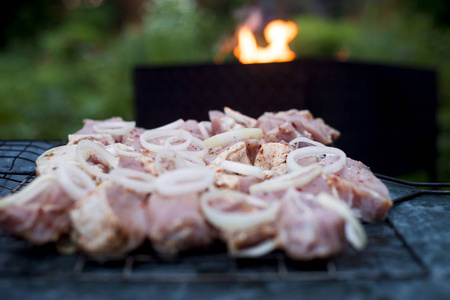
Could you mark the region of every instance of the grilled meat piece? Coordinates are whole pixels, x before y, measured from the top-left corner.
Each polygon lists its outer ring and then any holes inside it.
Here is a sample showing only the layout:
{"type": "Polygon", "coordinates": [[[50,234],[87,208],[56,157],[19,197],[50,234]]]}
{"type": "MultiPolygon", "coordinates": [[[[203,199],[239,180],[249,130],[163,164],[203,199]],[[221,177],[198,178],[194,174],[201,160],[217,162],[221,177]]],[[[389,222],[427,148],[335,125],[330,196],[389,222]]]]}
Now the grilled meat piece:
{"type": "Polygon", "coordinates": [[[278,176],[282,175],[286,173],[286,160],[290,150],[289,146],[285,144],[279,143],[267,143],[262,145],[255,159],[254,165],[263,169],[266,179],[272,178],[274,176],[278,176]]]}
{"type": "Polygon", "coordinates": [[[220,165],[223,161],[227,160],[247,164],[251,164],[250,158],[248,157],[246,143],[244,142],[239,142],[232,145],[226,146],[222,148],[218,149],[215,148],[210,150],[206,157],[203,157],[207,164],[216,165],[220,165]]]}
{"type": "Polygon", "coordinates": [[[238,230],[233,230],[222,233],[223,240],[227,243],[227,248],[231,254],[237,253],[238,251],[248,249],[264,243],[265,241],[272,240],[276,239],[278,232],[276,225],[272,222],[268,222],[252,227],[244,229],[238,230]]]}
{"type": "Polygon", "coordinates": [[[20,237],[34,244],[43,244],[56,241],[61,237],[70,233],[71,227],[69,216],[69,212],[72,208],[75,201],[68,196],[60,186],[53,174],[47,174],[39,177],[31,184],[15,194],[11,195],[0,200],[0,227],[6,232],[12,235],[20,237]]]}
{"type": "MultiPolygon", "coordinates": [[[[388,210],[392,207],[392,201],[387,188],[363,163],[347,157],[346,163],[342,169],[336,173],[321,175],[308,184],[299,188],[299,190],[317,195],[321,192],[326,192],[334,194],[347,203],[357,216],[358,218],[369,222],[380,221],[386,218],[388,210]]],[[[337,159],[336,156],[326,156],[320,163],[325,166],[332,163],[337,159]]],[[[318,162],[319,160],[313,160],[309,157],[299,161],[300,164],[305,166],[313,162],[318,162]]]]}
{"type": "Polygon", "coordinates": [[[116,142],[121,142],[122,139],[121,136],[113,136],[107,133],[97,133],[94,129],[94,125],[107,122],[123,122],[123,119],[119,117],[114,117],[116,118],[111,118],[103,121],[87,119],[83,120],[83,126],[80,130],[73,134],[69,135],[69,144],[77,144],[79,141],[87,139],[89,140],[96,141],[106,146],[112,144],[116,142]]]}
{"type": "Polygon", "coordinates": [[[162,256],[172,256],[177,254],[182,251],[210,245],[216,238],[217,233],[206,221],[201,211],[199,201],[201,196],[197,193],[193,193],[170,197],[161,195],[157,193],[153,193],[151,197],[147,209],[148,225],[147,235],[155,250],[162,256]]]}
{"type": "Polygon", "coordinates": [[[52,172],[57,169],[60,165],[69,163],[79,165],[77,158],[76,151],[76,145],[65,145],[50,149],[43,153],[36,161],[36,169],[35,171],[37,175],[43,175],[52,172]]]}
{"type": "Polygon", "coordinates": [[[181,129],[183,129],[187,131],[192,134],[192,136],[200,139],[203,140],[204,138],[199,128],[198,122],[195,120],[187,120],[186,123],[185,121],[181,127],[181,129]]]}
{"type": "Polygon", "coordinates": [[[336,189],[338,196],[348,204],[357,214],[362,220],[371,222],[376,221],[380,221],[386,218],[388,211],[393,205],[388,189],[370,170],[367,166],[360,162],[347,158],[346,165],[338,172],[334,174],[328,174],[326,178],[330,187],[336,189]]]}
{"type": "Polygon", "coordinates": [[[245,115],[228,107],[225,107],[224,110],[225,114],[233,119],[238,123],[244,126],[244,127],[251,128],[255,127],[257,120],[248,116],[245,115]]]}
{"type": "Polygon", "coordinates": [[[299,192],[291,189],[284,195],[276,223],[278,230],[278,238],[280,245],[292,259],[301,260],[321,259],[330,257],[338,254],[344,250],[346,245],[345,230],[345,220],[336,213],[321,207],[314,201],[314,196],[299,192]]]}
{"type": "Polygon", "coordinates": [[[140,151],[145,148],[143,148],[140,142],[140,135],[144,133],[146,129],[140,128],[134,128],[130,133],[126,134],[121,137],[121,143],[122,143],[132,148],[136,151],[140,151]]]}
{"type": "Polygon", "coordinates": [[[240,129],[244,128],[244,126],[240,124],[239,124],[232,118],[227,116],[223,113],[219,111],[213,110],[209,112],[209,118],[211,122],[212,134],[213,135],[214,135],[228,131],[233,130],[240,129]]]}
{"type": "Polygon", "coordinates": [[[310,133],[306,131],[299,133],[293,125],[289,122],[285,122],[280,125],[272,129],[265,134],[265,140],[268,142],[275,142],[286,141],[288,142],[298,137],[305,137],[310,138],[312,137],[310,133]]]}
{"type": "MultiPolygon", "coordinates": [[[[266,113],[256,120],[226,107],[224,111],[209,111],[210,122],[185,121],[174,124],[197,138],[185,149],[172,147],[182,144],[182,140],[161,142],[161,151],[144,149],[139,138],[146,130],[134,127],[134,122],[124,122],[120,117],[103,121],[85,120],[83,128],[69,138],[69,145],[44,153],[37,162],[39,177],[23,191],[0,200],[0,225],[5,231],[38,244],[55,241],[69,234],[83,251],[99,259],[121,256],[141,245],[147,237],[156,251],[162,256],[172,256],[189,249],[208,246],[217,239],[224,241],[232,255],[251,256],[263,255],[277,248],[284,250],[291,258],[298,260],[323,259],[339,253],[345,249],[347,225],[358,223],[349,209],[337,197],[347,203],[358,217],[367,221],[383,220],[392,204],[387,187],[363,164],[348,158],[343,168],[337,171],[345,162],[343,153],[336,169],[316,167],[310,169],[309,177],[296,178],[304,175],[301,171],[284,177],[276,178],[287,173],[286,159],[295,146],[286,144],[297,137],[308,137],[325,144],[332,143],[340,133],[324,123],[322,119],[313,117],[309,111],[292,110],[276,113],[266,113]],[[164,192],[162,177],[166,170],[190,167],[195,168],[204,167],[204,163],[215,172],[215,187],[210,184],[200,192],[184,191],[172,197],[170,190],[178,188],[178,183],[164,192]],[[206,156],[200,140],[231,130],[257,126],[263,130],[263,139],[242,141],[219,148],[210,149],[206,156]],[[75,176],[76,172],[88,172],[87,181],[75,176]],[[262,177],[271,181],[251,188],[253,195],[249,195],[251,186],[262,181],[262,177]],[[66,167],[68,173],[57,179],[53,173],[64,172],[66,167]],[[82,167],[74,170],[67,163],[82,167]],[[82,190],[73,190],[70,184],[77,186],[82,190]],[[60,178],[70,179],[69,184],[60,178]],[[141,183],[145,183],[145,188],[139,188],[141,183]],[[90,181],[94,177],[97,184],[90,181]],[[133,172],[128,169],[147,173],[133,172]]],[[[337,161],[338,156],[312,152],[313,154],[296,161],[300,165],[320,164],[324,167],[337,161]]],[[[348,234],[349,241],[358,249],[364,248],[365,242],[358,243],[348,234]]],[[[311,144],[303,139],[296,146],[311,144]]],[[[212,181],[212,173],[208,169],[207,179],[212,181]]],[[[354,226],[354,234],[364,230],[354,226]]],[[[181,175],[180,182],[189,175],[181,175]]]]}
{"type": "Polygon", "coordinates": [[[306,137],[315,140],[324,144],[330,144],[339,137],[340,133],[335,129],[325,124],[323,120],[319,118],[314,118],[308,110],[303,110],[301,111],[293,109],[288,111],[275,113],[266,113],[258,118],[256,126],[263,130],[265,140],[269,142],[279,142],[283,140],[289,142],[297,137],[306,137]]]}
{"type": "Polygon", "coordinates": [[[110,181],[105,181],[89,194],[76,204],[70,215],[73,225],[75,242],[82,250],[95,257],[113,257],[122,255],[136,248],[142,244],[145,239],[147,226],[147,222],[145,210],[148,195],[134,192],[110,181]]]}

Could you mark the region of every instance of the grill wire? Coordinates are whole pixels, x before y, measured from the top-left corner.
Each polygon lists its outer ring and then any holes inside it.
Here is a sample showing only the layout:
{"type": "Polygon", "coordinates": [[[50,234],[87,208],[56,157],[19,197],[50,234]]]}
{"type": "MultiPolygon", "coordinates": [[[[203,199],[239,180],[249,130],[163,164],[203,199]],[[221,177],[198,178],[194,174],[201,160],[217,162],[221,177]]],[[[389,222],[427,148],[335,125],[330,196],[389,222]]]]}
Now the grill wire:
{"type": "MultiPolygon", "coordinates": [[[[349,247],[345,253],[332,259],[306,262],[292,261],[279,250],[260,258],[232,258],[227,255],[225,247],[221,244],[216,244],[206,249],[198,249],[186,252],[173,259],[165,259],[157,256],[148,243],[124,257],[100,262],[90,258],[82,253],[78,253],[66,255],[60,254],[57,250],[60,245],[35,246],[0,231],[0,276],[37,277],[41,278],[104,282],[115,281],[146,282],[236,282],[301,281],[371,279],[405,279],[425,277],[429,274],[429,268],[396,228],[389,218],[384,222],[377,224],[364,224],[369,240],[368,247],[363,252],[358,252],[349,247]]],[[[0,198],[21,189],[35,178],[35,160],[45,151],[56,146],[63,145],[65,141],[26,141],[6,140],[0,142],[0,198]]],[[[384,182],[398,183],[411,188],[411,192],[394,199],[394,204],[411,200],[423,194],[450,194],[450,190],[445,190],[450,184],[422,183],[413,183],[377,174],[384,182]]]]}

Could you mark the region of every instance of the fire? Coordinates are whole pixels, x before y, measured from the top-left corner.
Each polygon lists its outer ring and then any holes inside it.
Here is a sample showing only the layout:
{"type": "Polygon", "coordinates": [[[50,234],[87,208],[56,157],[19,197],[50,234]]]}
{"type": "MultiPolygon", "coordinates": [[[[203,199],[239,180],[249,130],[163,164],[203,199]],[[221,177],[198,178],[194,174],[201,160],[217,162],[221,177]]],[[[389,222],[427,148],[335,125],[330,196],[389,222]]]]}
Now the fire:
{"type": "Polygon", "coordinates": [[[293,40],[298,33],[298,29],[295,23],[291,22],[285,22],[280,20],[276,20],[269,23],[264,30],[264,36],[269,45],[265,47],[261,47],[257,45],[255,37],[249,27],[245,26],[241,28],[238,33],[238,45],[234,50],[235,56],[244,64],[258,63],[279,62],[291,61],[295,58],[295,54],[289,47],[289,42],[293,40]]]}

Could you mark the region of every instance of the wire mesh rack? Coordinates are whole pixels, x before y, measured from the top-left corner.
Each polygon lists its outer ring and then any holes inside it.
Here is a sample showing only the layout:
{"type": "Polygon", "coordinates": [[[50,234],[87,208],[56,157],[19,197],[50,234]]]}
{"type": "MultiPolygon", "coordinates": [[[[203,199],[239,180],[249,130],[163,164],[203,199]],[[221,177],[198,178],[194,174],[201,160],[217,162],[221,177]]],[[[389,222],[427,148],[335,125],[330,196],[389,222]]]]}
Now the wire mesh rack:
{"type": "MultiPolygon", "coordinates": [[[[221,244],[215,244],[205,249],[198,249],[181,253],[178,257],[170,259],[162,258],[155,254],[148,243],[124,257],[100,262],[81,253],[59,254],[60,244],[50,244],[42,246],[34,246],[24,241],[7,235],[0,231],[0,276],[35,277],[51,279],[64,279],[77,281],[176,282],[240,282],[345,280],[360,279],[408,279],[429,276],[429,267],[408,243],[389,218],[380,224],[364,224],[369,240],[368,246],[362,253],[349,248],[341,255],[332,259],[303,262],[291,260],[280,251],[276,251],[263,257],[255,258],[232,258],[227,255],[225,247],[221,244]]],[[[46,150],[64,143],[60,141],[0,141],[0,198],[19,190],[34,179],[35,161],[46,150]]],[[[403,181],[381,175],[376,175],[387,183],[396,204],[413,199],[423,194],[449,195],[450,191],[445,190],[450,184],[416,183],[403,181]]]]}
{"type": "Polygon", "coordinates": [[[4,196],[10,193],[18,190],[31,181],[35,176],[35,161],[42,153],[49,149],[63,144],[63,141],[38,141],[16,140],[0,140],[0,197],[4,196]]]}

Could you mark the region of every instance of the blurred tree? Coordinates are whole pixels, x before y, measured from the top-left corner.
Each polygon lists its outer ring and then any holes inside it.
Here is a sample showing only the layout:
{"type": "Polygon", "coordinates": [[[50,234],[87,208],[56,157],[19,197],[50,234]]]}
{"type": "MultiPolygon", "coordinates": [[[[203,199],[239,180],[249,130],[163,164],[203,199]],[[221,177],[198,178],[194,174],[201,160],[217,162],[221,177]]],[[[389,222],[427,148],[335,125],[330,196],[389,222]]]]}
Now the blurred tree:
{"type": "Polygon", "coordinates": [[[47,29],[60,24],[66,16],[66,11],[62,1],[60,0],[23,0],[19,1],[3,1],[0,11],[0,48],[4,48],[10,39],[27,40],[29,41],[35,38],[37,34],[47,29]]]}
{"type": "Polygon", "coordinates": [[[404,5],[409,5],[413,10],[421,12],[431,16],[435,24],[441,27],[450,27],[450,1],[446,0],[408,0],[410,1],[403,0],[404,5]]]}
{"type": "Polygon", "coordinates": [[[151,2],[151,0],[114,0],[116,7],[119,14],[120,21],[122,28],[134,27],[139,26],[142,24],[145,14],[145,8],[148,3],[146,2],[151,2]]]}

